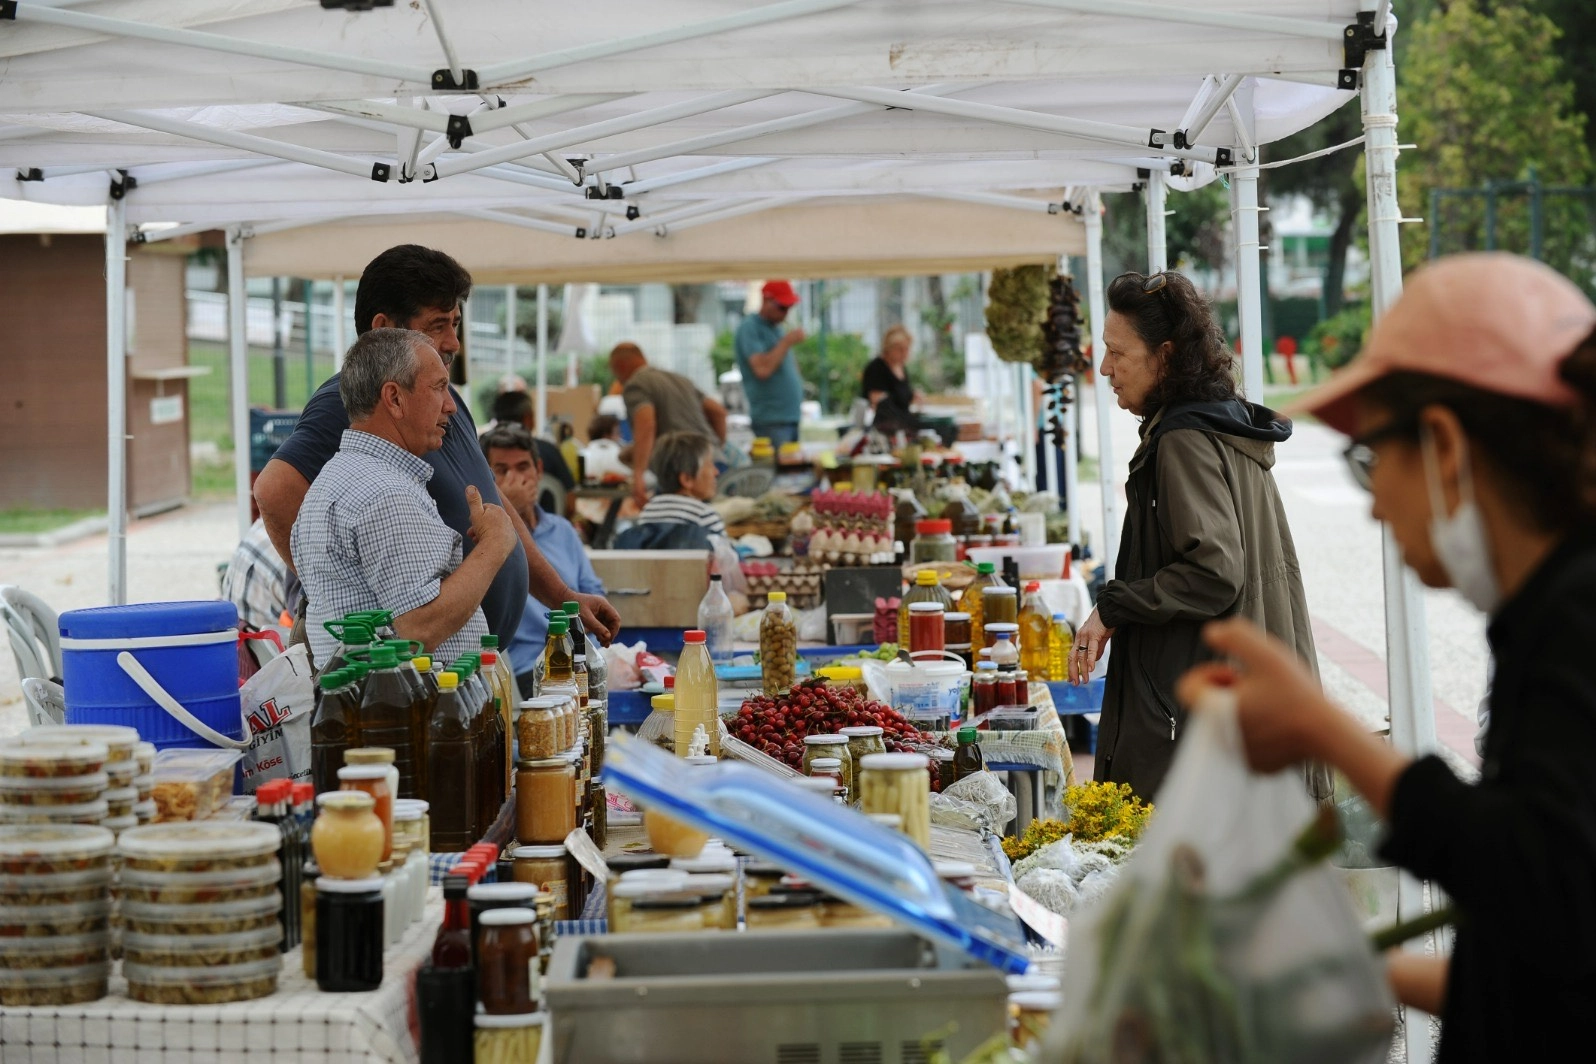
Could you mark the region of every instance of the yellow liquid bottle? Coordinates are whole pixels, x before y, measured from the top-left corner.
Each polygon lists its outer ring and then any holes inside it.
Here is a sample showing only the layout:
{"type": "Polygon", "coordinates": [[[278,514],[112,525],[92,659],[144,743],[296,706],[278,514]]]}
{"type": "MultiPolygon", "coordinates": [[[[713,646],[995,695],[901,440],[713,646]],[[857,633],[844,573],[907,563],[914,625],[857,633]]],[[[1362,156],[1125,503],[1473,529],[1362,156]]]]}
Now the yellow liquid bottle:
{"type": "Polygon", "coordinates": [[[1028,675],[1039,679],[1049,674],[1050,646],[1053,625],[1052,614],[1041,597],[1039,582],[1032,581],[1026,585],[1024,602],[1019,616],[1020,666],[1028,675]]]}
{"type": "Polygon", "coordinates": [[[980,650],[988,645],[983,636],[983,588],[1000,584],[1002,580],[996,575],[994,563],[988,562],[977,563],[977,577],[962,593],[958,601],[958,610],[970,615],[972,654],[978,654],[980,650]]]}
{"type": "Polygon", "coordinates": [[[1068,658],[1073,646],[1073,630],[1063,613],[1054,613],[1052,621],[1052,627],[1049,645],[1047,679],[1051,681],[1064,681],[1068,679],[1068,658]]]}
{"type": "Polygon", "coordinates": [[[673,730],[675,753],[682,757],[688,756],[696,727],[703,726],[709,741],[708,753],[718,758],[720,753],[718,709],[718,686],[703,630],[690,630],[684,634],[684,645],[679,659],[674,688],[675,702],[673,730]]]}

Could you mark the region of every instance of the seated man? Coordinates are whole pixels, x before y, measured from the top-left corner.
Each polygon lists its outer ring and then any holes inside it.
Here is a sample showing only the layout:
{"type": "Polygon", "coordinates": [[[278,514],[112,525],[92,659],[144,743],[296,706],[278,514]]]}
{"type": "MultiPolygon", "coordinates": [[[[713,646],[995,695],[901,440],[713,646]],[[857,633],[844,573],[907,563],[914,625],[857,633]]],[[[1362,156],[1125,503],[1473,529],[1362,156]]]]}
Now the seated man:
{"type": "MultiPolygon", "coordinates": [[[[535,422],[535,404],[531,395],[523,389],[502,391],[494,400],[491,411],[493,419],[479,434],[479,440],[494,429],[507,425],[518,425],[535,434],[537,430],[535,422]]],[[[533,435],[532,439],[545,474],[557,481],[569,492],[577,486],[572,470],[566,461],[559,445],[544,438],[533,435]]]]}
{"type": "MultiPolygon", "coordinates": [[[[548,512],[536,503],[543,465],[531,434],[517,424],[500,424],[482,437],[481,444],[501,496],[507,505],[514,507],[530,530],[533,541],[567,585],[585,594],[604,595],[604,587],[594,570],[577,531],[564,517],[548,512]]],[[[533,665],[545,648],[549,609],[531,595],[507,652],[523,696],[531,696],[533,665]]]]}
{"type": "Polygon", "coordinates": [[[446,366],[425,333],[380,327],[364,333],[346,354],[337,389],[350,421],[336,453],[324,464],[305,496],[291,531],[291,551],[308,599],[307,633],[314,661],[328,661],[337,643],[322,623],[358,610],[391,609],[398,636],[420,641],[432,655],[445,661],[478,647],[488,628],[481,604],[496,574],[519,542],[509,516],[496,504],[484,504],[475,485],[464,488],[474,548],[462,561],[463,539],[442,518],[426,487],[434,468],[421,457],[438,450],[455,409],[446,366]]]}

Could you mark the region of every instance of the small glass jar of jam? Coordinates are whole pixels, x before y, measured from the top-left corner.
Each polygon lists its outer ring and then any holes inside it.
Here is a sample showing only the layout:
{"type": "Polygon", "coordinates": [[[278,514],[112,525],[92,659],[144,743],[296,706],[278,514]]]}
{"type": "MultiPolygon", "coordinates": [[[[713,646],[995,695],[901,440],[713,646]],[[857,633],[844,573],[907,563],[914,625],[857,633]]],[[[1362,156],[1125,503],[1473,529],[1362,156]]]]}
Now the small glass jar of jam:
{"type": "Polygon", "coordinates": [[[773,893],[747,900],[745,917],[748,929],[752,931],[771,930],[810,930],[820,928],[820,913],[819,896],[811,892],[773,893]]]}
{"type": "Polygon", "coordinates": [[[945,608],[941,602],[922,601],[910,603],[909,608],[910,636],[909,642],[911,654],[939,658],[946,645],[945,625],[945,608]]]}
{"type": "Polygon", "coordinates": [[[552,896],[557,920],[572,919],[569,860],[565,846],[561,844],[544,846],[522,846],[509,851],[513,864],[514,881],[532,885],[542,892],[552,896]]]}
{"type": "Polygon", "coordinates": [[[482,918],[487,912],[510,908],[533,908],[540,892],[534,884],[520,882],[504,883],[482,883],[468,887],[467,896],[470,921],[470,937],[474,958],[480,939],[482,918]]]}
{"type": "Polygon", "coordinates": [[[982,595],[983,626],[989,625],[995,622],[1017,624],[1018,616],[1018,594],[1016,589],[1005,585],[983,587],[982,595]]]}
{"type": "Polygon", "coordinates": [[[971,696],[972,712],[977,715],[986,714],[999,704],[997,667],[989,662],[982,662],[977,665],[972,681],[971,696]]]}
{"type": "Polygon", "coordinates": [[[1015,688],[1015,696],[1012,704],[1024,706],[1029,705],[1029,676],[1025,670],[1016,670],[1013,675],[1015,688]]]}
{"type": "Polygon", "coordinates": [[[476,960],[478,992],[484,1011],[495,1015],[527,1014],[534,1011],[540,991],[539,949],[533,908],[498,908],[482,913],[476,960]]]}
{"type": "Polygon", "coordinates": [[[336,879],[322,875],[317,881],[316,918],[316,983],[322,992],[359,992],[379,989],[383,978],[384,923],[383,878],[376,876],[360,879],[336,879]]]}
{"type": "Polygon", "coordinates": [[[1003,706],[1022,704],[1018,701],[1017,671],[1010,669],[1001,669],[998,674],[996,686],[997,690],[996,705],[1003,706]]]}

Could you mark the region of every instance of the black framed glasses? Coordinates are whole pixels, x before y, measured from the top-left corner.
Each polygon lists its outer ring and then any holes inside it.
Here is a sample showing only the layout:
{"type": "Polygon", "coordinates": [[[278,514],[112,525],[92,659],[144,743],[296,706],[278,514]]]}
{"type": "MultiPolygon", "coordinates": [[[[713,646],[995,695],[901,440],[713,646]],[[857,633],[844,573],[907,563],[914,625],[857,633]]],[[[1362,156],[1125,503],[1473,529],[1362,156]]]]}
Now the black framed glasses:
{"type": "Polygon", "coordinates": [[[1399,419],[1352,440],[1343,451],[1343,456],[1353,480],[1364,490],[1372,490],[1372,475],[1379,459],[1374,446],[1386,440],[1410,434],[1416,426],[1416,422],[1408,419],[1399,419]]]}

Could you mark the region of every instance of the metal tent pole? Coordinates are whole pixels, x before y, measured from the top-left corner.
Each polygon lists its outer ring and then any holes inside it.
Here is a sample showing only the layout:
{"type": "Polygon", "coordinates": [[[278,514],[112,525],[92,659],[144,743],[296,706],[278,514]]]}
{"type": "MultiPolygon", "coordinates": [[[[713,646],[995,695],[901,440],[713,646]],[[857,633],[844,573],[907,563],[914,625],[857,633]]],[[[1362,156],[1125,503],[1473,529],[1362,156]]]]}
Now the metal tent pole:
{"type": "Polygon", "coordinates": [[[345,280],[341,274],[334,278],[333,301],[334,324],[332,332],[334,351],[334,364],[335,372],[341,371],[345,353],[349,345],[345,330],[347,321],[345,280]]]}
{"type": "MultiPolygon", "coordinates": [[[[1104,527],[1100,555],[1106,579],[1113,579],[1120,531],[1119,503],[1113,478],[1113,449],[1110,419],[1114,404],[1108,383],[1100,371],[1096,375],[1094,390],[1099,444],[1098,456],[1104,527]]],[[[1103,335],[1106,307],[1102,251],[1102,208],[1099,194],[1092,191],[1085,205],[1083,220],[1085,226],[1089,312],[1093,356],[1100,367],[1104,349],[1103,335]]]]}
{"type": "Polygon", "coordinates": [[[1148,274],[1158,273],[1167,269],[1166,203],[1167,197],[1167,177],[1161,170],[1151,170],[1145,184],[1146,228],[1148,259],[1148,274]]]}
{"type": "Polygon", "coordinates": [[[227,230],[229,350],[231,415],[234,445],[235,489],[240,539],[247,534],[251,524],[249,385],[247,358],[247,309],[243,255],[244,234],[241,228],[234,226],[227,230]]]}
{"type": "Polygon", "coordinates": [[[512,374],[516,373],[515,354],[516,325],[518,316],[517,293],[516,286],[512,284],[504,286],[505,312],[505,374],[512,374]]]}
{"type": "Polygon", "coordinates": [[[539,431],[548,434],[547,383],[548,330],[547,284],[539,284],[537,288],[536,357],[536,416],[539,431]]]}
{"type": "Polygon", "coordinates": [[[1031,375],[1029,364],[1014,364],[1011,377],[1016,395],[1017,424],[1015,438],[1025,478],[1034,492],[1045,485],[1039,481],[1036,465],[1035,430],[1035,413],[1030,379],[1031,375]]]}
{"type": "Polygon", "coordinates": [[[1074,404],[1078,399],[1079,378],[1071,377],[1068,382],[1072,403],[1063,417],[1066,426],[1064,446],[1065,453],[1064,470],[1065,504],[1068,521],[1068,539],[1071,544],[1078,544],[1080,540],[1080,502],[1078,484],[1079,442],[1074,423],[1074,404]]]}
{"type": "Polygon", "coordinates": [[[127,602],[126,544],[128,519],[127,452],[126,207],[120,185],[108,200],[105,238],[107,329],[107,444],[108,466],[107,490],[109,555],[108,581],[109,605],[121,605],[127,602]]]}
{"type": "Polygon", "coordinates": [[[1260,266],[1260,236],[1258,192],[1259,167],[1245,164],[1233,174],[1232,215],[1237,235],[1236,256],[1237,299],[1243,369],[1243,390],[1246,397],[1255,402],[1261,402],[1263,383],[1262,294],[1260,266]]]}

